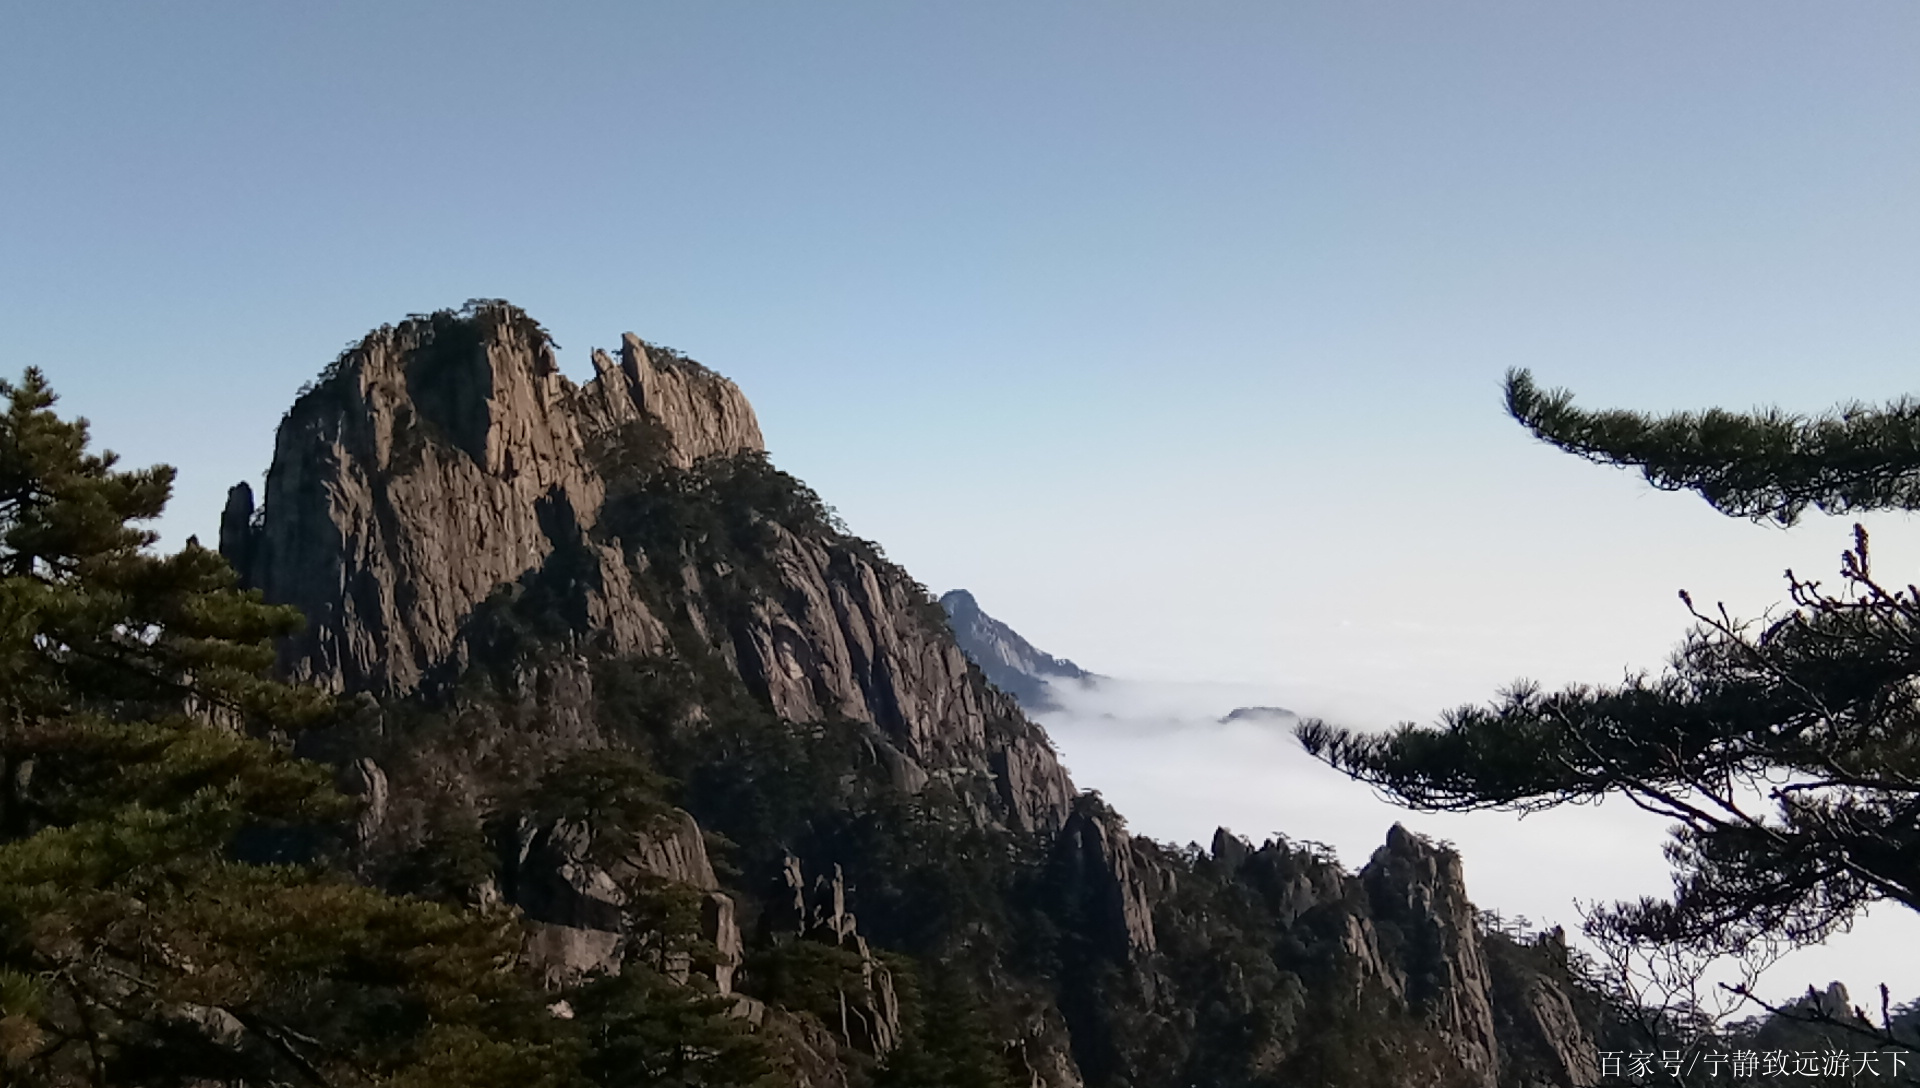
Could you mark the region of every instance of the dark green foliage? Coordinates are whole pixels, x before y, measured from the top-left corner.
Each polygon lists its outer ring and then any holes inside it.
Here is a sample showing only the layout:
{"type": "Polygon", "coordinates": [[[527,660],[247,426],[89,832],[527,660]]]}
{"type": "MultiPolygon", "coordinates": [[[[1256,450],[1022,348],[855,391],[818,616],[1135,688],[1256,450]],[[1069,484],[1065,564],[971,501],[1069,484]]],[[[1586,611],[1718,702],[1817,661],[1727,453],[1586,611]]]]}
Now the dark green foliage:
{"type": "Polygon", "coordinates": [[[1814,418],[1767,409],[1744,415],[1718,409],[1659,417],[1621,410],[1590,412],[1572,407],[1572,394],[1565,390],[1540,391],[1526,370],[1514,370],[1507,374],[1506,396],[1509,412],[1541,439],[1597,463],[1638,466],[1652,485],[1665,490],[1695,490],[1725,514],[1791,524],[1810,506],[1829,514],[1878,509],[1920,510],[1920,402],[1906,397],[1880,408],[1853,403],[1814,418]]]}
{"type": "Polygon", "coordinates": [[[1411,1083],[1443,1088],[1464,1088],[1481,1083],[1479,1076],[1466,1070],[1449,1048],[1445,1037],[1436,1027],[1375,990],[1365,990],[1355,999],[1316,1004],[1303,1027],[1311,1045],[1285,1062],[1275,1073],[1243,1083],[1268,1088],[1305,1084],[1335,1088],[1357,1088],[1379,1084],[1411,1083]]]}
{"type": "Polygon", "coordinates": [[[1602,928],[1626,936],[1737,951],[1766,936],[1817,941],[1875,899],[1891,899],[1920,910],[1920,799],[1908,784],[1920,771],[1920,720],[1914,710],[1920,686],[1920,603],[1910,591],[1887,591],[1872,580],[1863,534],[1842,571],[1855,592],[1835,597],[1806,582],[1792,581],[1795,611],[1755,630],[1708,615],[1676,656],[1671,673],[1606,689],[1579,687],[1553,694],[1518,686],[1492,706],[1456,709],[1436,728],[1407,725],[1382,736],[1356,734],[1311,721],[1299,731],[1309,751],[1418,807],[1440,809],[1503,807],[1525,810],[1622,791],[1680,823],[1671,854],[1679,870],[1674,901],[1628,904],[1597,917],[1602,928]],[[1748,786],[1773,800],[1777,813],[1763,824],[1751,810],[1748,786]]]}
{"type": "MultiPolygon", "coordinates": [[[[946,610],[934,594],[916,581],[914,585],[917,592],[910,606],[912,615],[929,635],[937,639],[950,640],[953,636],[952,624],[946,610]]],[[[970,671],[978,670],[978,665],[968,661],[970,671]]]]}
{"type": "Polygon", "coordinates": [[[847,722],[789,723],[758,713],[716,721],[701,737],[706,756],[686,774],[686,807],[704,822],[740,845],[755,871],[761,870],[822,822],[845,812],[858,783],[855,756],[861,727],[847,722]]]}
{"type": "Polygon", "coordinates": [[[151,717],[193,709],[268,717],[295,727],[314,721],[325,705],[312,694],[263,681],[258,673],[273,660],[268,640],[299,623],[291,610],[267,608],[238,590],[225,560],[194,543],[169,558],[145,554],[155,535],[132,524],[158,517],[171,490],[172,470],[165,467],[120,472],[113,454],[91,455],[85,423],[60,420],[49,410],[54,398],[39,372],[30,370],[19,387],[0,382],[9,409],[0,424],[0,639],[0,702],[13,725],[31,728],[69,718],[77,710],[109,718],[151,717]]]}
{"type": "Polygon", "coordinates": [[[749,693],[739,677],[723,667],[698,639],[687,639],[695,665],[681,659],[603,660],[595,668],[596,716],[610,735],[644,753],[663,776],[663,795],[692,812],[702,826],[739,845],[742,865],[764,877],[788,848],[811,836],[814,828],[843,818],[861,799],[877,795],[880,781],[864,740],[872,727],[845,721],[798,723],[783,721],[749,693]]]}
{"type": "MultiPolygon", "coordinates": [[[[1161,991],[1154,1000],[1135,991],[1137,974],[1085,945],[1084,934],[1097,931],[1097,923],[1071,911],[1054,910],[1067,938],[1064,1007],[1073,1026],[1077,1058],[1089,1077],[1168,1085],[1203,1084],[1220,1088],[1279,1088],[1286,1085],[1360,1086],[1387,1083],[1472,1084],[1437,1029],[1418,1012],[1363,974],[1344,944],[1352,918],[1372,915],[1363,893],[1336,863],[1310,847],[1277,839],[1259,848],[1214,857],[1195,849],[1161,852],[1159,862],[1171,885],[1154,907],[1161,991]]],[[[1370,921],[1384,946],[1393,943],[1393,925],[1375,916],[1370,921]]],[[[1068,886],[1050,882],[1056,895],[1068,886]]]]}
{"type": "Polygon", "coordinates": [[[665,798],[671,784],[653,770],[643,757],[633,752],[597,749],[571,752],[561,756],[528,792],[512,801],[512,809],[538,827],[565,822],[593,828],[598,839],[612,845],[658,827],[672,810],[665,798]]]}
{"type": "Polygon", "coordinates": [[[703,676],[679,658],[663,656],[639,659],[603,657],[593,662],[593,679],[596,719],[623,743],[653,754],[655,762],[664,766],[683,766],[692,755],[675,746],[688,730],[690,716],[701,703],[700,693],[704,686],[716,689],[726,703],[750,703],[735,677],[703,659],[702,664],[708,666],[703,676]]]}
{"type": "Polygon", "coordinates": [[[822,837],[822,848],[849,870],[861,889],[864,927],[889,946],[925,954],[954,952],[953,938],[970,932],[994,934],[1016,957],[1033,968],[1045,969],[1033,931],[1034,881],[1040,877],[1042,850],[1030,837],[969,821],[961,804],[943,803],[937,795],[916,797],[880,796],[822,837]]]}
{"type": "Polygon", "coordinates": [[[649,356],[656,364],[669,368],[687,371],[703,376],[715,376],[715,372],[694,360],[679,350],[669,346],[647,342],[646,347],[649,356]]]}
{"type": "Polygon", "coordinates": [[[330,715],[325,697],[265,679],[273,636],[291,630],[298,618],[238,590],[224,561],[193,544],[174,556],[150,555],[151,534],[133,525],[161,513],[170,471],[118,472],[111,456],[88,454],[85,424],[58,419],[42,376],[31,370],[18,386],[0,384],[9,409],[0,420],[0,792],[0,1064],[7,1084],[181,1084],[209,1078],[284,1083],[303,1078],[340,1084],[525,1085],[549,1084],[559,1049],[546,1035],[547,1019],[508,967],[517,939],[499,920],[390,897],[304,865],[250,865],[234,859],[244,836],[264,828],[322,827],[350,811],[322,770],[253,735],[286,736],[330,715]]]}
{"type": "MultiPolygon", "coordinates": [[[[634,738],[685,783],[677,800],[731,844],[743,887],[756,890],[776,884],[780,863],[790,850],[806,858],[813,873],[840,862],[860,906],[861,932],[881,946],[911,950],[919,959],[886,955],[907,1022],[899,1048],[872,1072],[877,1084],[937,1087],[1025,1083],[1004,1079],[1006,1022],[990,1012],[990,1003],[947,976],[924,1011],[918,1003],[915,963],[934,963],[963,950],[954,940],[965,933],[994,946],[1019,946],[1020,921],[1008,911],[1035,873],[1034,844],[1005,831],[976,826],[961,807],[892,792],[871,753],[871,726],[848,722],[796,723],[779,720],[729,672],[655,660],[602,663],[595,671],[601,721],[631,724],[634,738]],[[689,722],[685,711],[697,699],[706,719],[689,722]]],[[[862,964],[855,953],[815,941],[780,937],[751,952],[738,984],[779,1008],[811,1017],[834,1032],[839,1031],[841,994],[863,992],[862,964]]],[[[755,933],[756,895],[737,894],[744,929],[755,933]]]]}
{"type": "MultiPolygon", "coordinates": [[[[797,723],[779,720],[729,671],[656,660],[602,663],[595,671],[601,721],[635,725],[635,738],[685,785],[678,798],[700,821],[732,842],[743,888],[775,886],[781,861],[790,851],[808,859],[808,872],[822,872],[838,861],[859,904],[862,933],[881,946],[909,950],[920,959],[889,958],[907,1019],[915,1017],[913,965],[968,953],[956,939],[966,934],[1029,971],[1041,968],[1018,951],[1033,942],[1020,936],[1039,916],[1015,905],[1032,898],[1037,843],[1002,830],[979,827],[957,801],[940,802],[938,789],[916,798],[892,791],[872,754],[872,726],[849,722],[797,723]],[[687,721],[686,708],[693,699],[703,708],[705,720],[687,721]]],[[[911,1029],[877,1075],[887,1084],[1000,1084],[979,1078],[1004,1064],[1005,1023],[978,996],[963,999],[945,982],[934,1030],[922,1038],[911,1029]]],[[[751,993],[838,1030],[840,993],[862,990],[860,960],[847,951],[810,940],[780,939],[751,952],[739,983],[751,993]]],[[[752,933],[756,895],[739,895],[743,927],[752,933]]]]}
{"type": "Polygon", "coordinates": [[[750,1032],[744,1022],[729,1016],[731,1002],[675,983],[651,969],[632,964],[619,975],[598,979],[567,995],[587,1051],[580,1065],[588,1083],[599,1088],[744,1088],[782,1084],[764,1044],[750,1032]]]}
{"type": "Polygon", "coordinates": [[[484,460],[489,415],[486,402],[491,393],[490,366],[486,355],[490,329],[473,315],[442,311],[404,323],[398,334],[404,348],[406,385],[419,414],[412,422],[417,433],[416,445],[438,442],[456,447],[478,462],[484,460]]]}
{"type": "Polygon", "coordinates": [[[383,885],[395,892],[452,904],[475,906],[475,893],[495,872],[497,865],[497,846],[472,807],[449,797],[425,809],[425,824],[421,836],[383,874],[383,885]]]}
{"type": "MultiPolygon", "coordinates": [[[[719,962],[718,949],[701,935],[704,894],[694,887],[644,873],[626,875],[621,887],[627,898],[621,923],[629,938],[627,962],[638,963],[656,971],[706,972],[719,962]]],[[[705,986],[704,975],[691,976],[688,984],[705,986]]]]}
{"type": "MultiPolygon", "coordinates": [[[[1404,725],[1385,735],[1364,735],[1313,721],[1298,733],[1309,752],[1420,809],[1534,809],[1621,792],[1674,821],[1675,895],[1598,910],[1587,925],[1601,939],[1707,954],[1745,953],[1774,941],[1812,943],[1847,925],[1868,903],[1885,899],[1920,909],[1920,665],[1920,591],[1883,584],[1870,570],[1866,534],[1860,529],[1843,558],[1839,593],[1787,573],[1792,610],[1758,624],[1693,609],[1697,624],[1663,675],[1633,677],[1612,688],[1576,686],[1554,694],[1522,682],[1490,705],[1453,710],[1436,726],[1404,725]]],[[[1791,522],[1803,509],[1914,508],[1920,408],[1905,400],[1878,412],[1853,406],[1814,420],[1768,412],[1746,417],[1718,411],[1653,419],[1629,412],[1578,412],[1564,391],[1541,393],[1523,371],[1508,380],[1508,408],[1541,438],[1595,461],[1640,465],[1657,487],[1697,489],[1726,513],[1791,522]]]]}
{"type": "Polygon", "coordinates": [[[672,469],[673,438],[666,427],[649,414],[625,423],[608,435],[596,437],[590,444],[589,454],[597,471],[614,489],[616,497],[641,491],[657,476],[672,469]]]}
{"type": "Polygon", "coordinates": [[[923,983],[909,961],[895,959],[895,982],[901,996],[904,1029],[901,1044],[874,1076],[874,1088],[1022,1088],[1031,1081],[1011,1066],[1012,1048],[986,1011],[988,1002],[955,970],[934,966],[929,983],[923,983]]]}
{"type": "Polygon", "coordinates": [[[838,1027],[844,993],[862,990],[864,964],[857,952],[811,940],[784,940],[753,955],[745,967],[756,995],[793,1012],[811,1015],[824,1025],[838,1027]]]}
{"type": "Polygon", "coordinates": [[[1668,1022],[1657,1033],[1646,1030],[1660,1015],[1657,1011],[1635,1008],[1625,994],[1613,992],[1591,963],[1570,949],[1560,928],[1534,933],[1525,932],[1525,919],[1511,926],[1489,911],[1480,917],[1482,948],[1492,985],[1491,998],[1500,1053],[1503,1084],[1551,1083],[1560,1069],[1560,1058],[1553,1049],[1557,1042],[1543,1036],[1527,1011],[1539,1005],[1533,995],[1547,988],[1565,997],[1576,1021],[1584,1028],[1597,1051],[1619,1051],[1671,1049],[1681,1037],[1691,1034],[1668,1022]]]}
{"type": "MultiPolygon", "coordinates": [[[[748,587],[761,592],[778,589],[777,573],[768,566],[778,529],[802,538],[821,540],[838,536],[845,529],[831,509],[808,486],[772,466],[764,454],[757,451],[708,459],[686,471],[662,464],[638,481],[623,480],[602,516],[605,530],[669,571],[688,558],[699,556],[705,566],[721,565],[740,574],[748,587]]],[[[631,444],[605,456],[616,464],[645,466],[656,454],[645,445],[645,433],[627,436],[631,444]]]]}
{"type": "Polygon", "coordinates": [[[1304,925],[1291,925],[1259,889],[1264,880],[1284,884],[1303,862],[1283,848],[1267,848],[1250,858],[1246,872],[1235,873],[1207,856],[1184,857],[1173,897],[1158,911],[1156,930],[1162,938],[1170,975],[1190,1005],[1191,1022],[1155,1041],[1164,1061],[1178,1057],[1178,1080],[1222,1085],[1253,1084],[1272,1074],[1281,1057],[1314,1042],[1300,1035],[1308,1004],[1304,974],[1331,981],[1337,972],[1325,946],[1304,925]]]}

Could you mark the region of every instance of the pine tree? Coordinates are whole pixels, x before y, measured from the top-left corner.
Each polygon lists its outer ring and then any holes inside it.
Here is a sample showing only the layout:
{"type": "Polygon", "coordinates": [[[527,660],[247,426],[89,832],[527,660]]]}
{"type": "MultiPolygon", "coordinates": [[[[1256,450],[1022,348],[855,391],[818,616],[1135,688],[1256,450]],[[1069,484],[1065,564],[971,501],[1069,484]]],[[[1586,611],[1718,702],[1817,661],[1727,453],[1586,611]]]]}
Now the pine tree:
{"type": "Polygon", "coordinates": [[[518,937],[502,920],[382,894],[330,873],[314,856],[273,865],[244,862],[250,841],[307,842],[349,810],[323,768],[291,758],[284,740],[330,713],[325,696],[269,680],[273,637],[294,629],[299,617],[238,589],[226,562],[193,541],[174,555],[154,555],[155,533],[138,526],[162,513],[172,484],[171,469],[120,470],[113,455],[90,453],[86,421],[60,419],[43,375],[30,369],[19,384],[0,382],[8,410],[0,418],[0,1081],[9,1085],[370,1084],[531,1086],[554,1083],[566,1066],[563,1040],[546,1038],[552,1018],[512,971],[518,937]]]}
{"type": "Polygon", "coordinates": [[[594,1088],[770,1088],[790,1082],[777,1074],[767,1045],[731,1013],[733,1000],[675,983],[643,963],[630,962],[620,974],[594,978],[568,997],[588,1049],[580,1065],[594,1088]]]}
{"type": "MultiPolygon", "coordinates": [[[[1663,675],[1632,678],[1614,687],[1575,686],[1554,694],[1522,682],[1489,705],[1455,709],[1436,726],[1407,725],[1375,736],[1308,721],[1298,732],[1309,752],[1414,807],[1428,810],[1537,809],[1618,793],[1674,821],[1675,895],[1602,909],[1589,919],[1589,931],[1605,939],[1706,955],[1745,953],[1764,943],[1813,943],[1848,925],[1869,904],[1886,899],[1920,911],[1920,589],[1883,583],[1871,570],[1867,536],[1857,526],[1835,592],[1787,572],[1792,610],[1755,624],[1688,606],[1698,622],[1663,675]]],[[[1905,400],[1877,409],[1852,404],[1813,419],[1771,410],[1745,415],[1716,411],[1659,417],[1577,409],[1566,391],[1543,392],[1523,370],[1508,374],[1507,403],[1511,415],[1550,444],[1601,463],[1639,467],[1656,488],[1696,491],[1727,514],[1790,525],[1806,510],[1920,509],[1920,403],[1905,400]]]]}

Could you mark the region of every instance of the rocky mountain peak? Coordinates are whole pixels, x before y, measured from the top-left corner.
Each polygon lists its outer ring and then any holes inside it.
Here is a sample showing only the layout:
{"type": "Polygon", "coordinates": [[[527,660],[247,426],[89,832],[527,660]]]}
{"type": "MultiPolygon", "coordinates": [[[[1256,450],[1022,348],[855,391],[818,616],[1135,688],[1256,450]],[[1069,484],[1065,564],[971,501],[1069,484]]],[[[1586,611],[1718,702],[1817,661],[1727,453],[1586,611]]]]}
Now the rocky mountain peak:
{"type": "MultiPolygon", "coordinates": [[[[732,381],[627,333],[617,360],[595,351],[596,378],[579,387],[559,372],[547,332],[509,303],[487,301],[382,327],[348,349],[294,405],[281,426],[259,516],[245,484],[231,491],[221,530],[222,548],[248,581],[276,601],[298,605],[308,617],[308,630],[285,649],[288,672],[340,690],[409,691],[436,665],[455,653],[462,623],[484,596],[521,577],[597,521],[608,485],[594,451],[622,430],[646,431],[666,459],[683,467],[703,457],[762,451],[762,438],[751,407],[732,381]]],[[[615,601],[600,602],[619,642],[638,650],[659,637],[615,601]]],[[[617,588],[621,574],[610,564],[604,573],[617,588]]]]}
{"type": "Polygon", "coordinates": [[[486,601],[546,578],[572,638],[616,657],[713,657],[777,714],[794,721],[848,720],[874,725],[873,756],[912,789],[961,770],[993,783],[992,801],[1017,828],[1058,827],[1075,792],[1043,737],[1012,703],[978,682],[921,588],[868,544],[843,536],[817,497],[767,464],[754,411],[734,383],[686,357],[627,334],[616,356],[596,350],[594,379],[577,386],[559,372],[546,330],[509,303],[484,301],[377,329],[343,354],[295,404],[282,423],[260,510],[244,485],[230,493],[221,546],[251,586],[306,613],[307,629],[281,647],[284,672],[345,692],[401,697],[458,677],[474,653],[486,601]],[[619,518],[608,515],[615,495],[624,496],[619,518]]]}
{"type": "Polygon", "coordinates": [[[1440,1026],[1463,1067],[1490,1086],[1496,1079],[1499,1051],[1491,1002],[1491,978],[1457,852],[1414,834],[1396,822],[1360,874],[1372,907],[1376,929],[1392,928],[1398,985],[1410,1004],[1440,1026]]]}
{"type": "Polygon", "coordinates": [[[546,331],[507,303],[481,302],[375,330],[332,364],[284,418],[260,506],[244,484],[230,494],[220,548],[269,600],[300,606],[309,626],[282,646],[283,671],[355,695],[352,718],[320,741],[363,810],[353,827],[357,875],[413,892],[513,908],[527,927],[526,961],[557,988],[643,965],[665,979],[721,996],[798,1070],[791,1084],[858,1086],[879,1062],[920,1060],[953,1040],[937,1014],[985,1015],[971,1062],[1001,1062],[1035,1088],[1277,1083],[1576,1084],[1590,1045],[1562,990],[1522,970],[1496,1020],[1488,956],[1454,853],[1396,827],[1359,875],[1278,836],[1258,848],[1221,830],[1209,854],[1132,836],[1119,814],[1073,785],[1047,738],[1011,695],[1042,705],[1046,683],[1091,677],[1074,663],[1041,652],[958,590],[937,602],[873,544],[850,537],[817,495],[767,462],[755,414],[733,383],[688,358],[628,334],[578,386],[560,373],[546,331]],[[1371,1009],[1386,1017],[1341,1035],[1336,1018],[1371,1009]]]}
{"type": "Polygon", "coordinates": [[[1055,681],[1097,679],[1070,660],[1055,657],[1036,648],[1009,626],[986,613],[968,590],[955,588],[939,598],[960,647],[997,687],[1013,696],[1029,711],[1047,710],[1056,704],[1049,686],[1055,681]]]}
{"type": "Polygon", "coordinates": [[[764,450],[764,442],[751,406],[732,381],[669,348],[649,345],[630,332],[623,334],[618,363],[598,348],[592,354],[597,377],[587,384],[588,395],[604,392],[610,418],[624,424],[643,416],[659,425],[668,443],[670,460],[684,469],[703,458],[764,450]]]}

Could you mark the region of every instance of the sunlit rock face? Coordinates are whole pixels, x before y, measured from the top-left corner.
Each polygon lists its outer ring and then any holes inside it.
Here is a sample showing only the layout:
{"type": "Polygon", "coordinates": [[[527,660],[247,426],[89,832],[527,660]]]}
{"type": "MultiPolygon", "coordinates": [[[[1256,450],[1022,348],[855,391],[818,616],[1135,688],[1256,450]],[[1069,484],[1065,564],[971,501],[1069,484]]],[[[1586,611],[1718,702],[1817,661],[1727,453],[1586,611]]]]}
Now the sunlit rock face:
{"type": "MultiPolygon", "coordinates": [[[[594,440],[643,419],[659,427],[677,464],[764,448],[753,410],[733,382],[625,336],[618,361],[595,351],[596,378],[579,387],[560,374],[544,332],[516,311],[497,306],[461,319],[425,318],[374,331],[348,352],[291,409],[282,424],[267,479],[264,517],[253,528],[250,492],[243,484],[231,494],[221,540],[248,579],[275,601],[298,605],[309,618],[306,632],[286,648],[290,674],[341,690],[411,691],[432,668],[457,653],[462,624],[484,597],[527,573],[596,524],[607,486],[592,454],[594,440]]],[[[622,649],[642,651],[660,646],[660,627],[631,597],[617,553],[600,552],[597,589],[586,606],[622,649]]]]}
{"type": "Polygon", "coordinates": [[[816,496],[768,465],[754,411],[732,381],[629,333],[583,385],[561,375],[545,331],[515,307],[490,301],[381,328],[350,348],[286,414],[260,505],[244,484],[232,491],[219,539],[247,584],[306,613],[308,626],[280,649],[283,671],[346,696],[347,721],[308,744],[364,807],[351,832],[360,876],[401,890],[517,911],[528,927],[527,963],[556,989],[637,963],[722,997],[779,1046],[798,1083],[851,1085],[926,1040],[911,1001],[960,984],[1013,1081],[1051,1088],[1266,1084],[1507,1086],[1581,1083],[1588,1028],[1561,985],[1479,932],[1456,855],[1396,828],[1362,873],[1349,873],[1305,844],[1249,843],[1221,830],[1207,852],[1134,837],[1118,812],[1075,788],[1043,732],[1016,703],[1021,681],[1083,681],[1084,669],[1035,649],[959,590],[938,602],[875,546],[848,536],[816,496]],[[611,752],[654,767],[646,818],[633,825],[538,799],[578,759],[611,752]],[[776,967],[820,960],[842,964],[830,1008],[799,1008],[776,967]],[[696,958],[661,937],[645,908],[663,889],[678,897],[696,958]]]}

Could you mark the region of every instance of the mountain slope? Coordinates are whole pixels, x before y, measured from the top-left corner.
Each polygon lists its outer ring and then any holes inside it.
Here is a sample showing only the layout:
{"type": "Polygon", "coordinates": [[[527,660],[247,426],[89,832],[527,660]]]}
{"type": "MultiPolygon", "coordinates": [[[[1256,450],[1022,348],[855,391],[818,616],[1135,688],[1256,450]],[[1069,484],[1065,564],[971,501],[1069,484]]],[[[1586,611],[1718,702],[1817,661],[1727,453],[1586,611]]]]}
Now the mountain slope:
{"type": "MultiPolygon", "coordinates": [[[[1397,829],[1359,875],[1279,838],[1257,848],[1222,831],[1208,850],[1174,849],[1129,835],[1120,816],[1073,786],[1042,731],[963,654],[943,608],[874,545],[849,536],[815,494],[767,462],[751,407],[726,378],[629,335],[582,386],[560,375],[544,330],[507,303],[483,302],[376,330],[329,368],[284,419],[261,507],[235,487],[221,533],[222,549],[269,599],[301,606],[310,627],[283,647],[283,671],[342,693],[353,716],[307,746],[364,799],[353,862],[364,879],[431,897],[516,910],[527,921],[527,962],[556,988],[617,971],[650,973],[724,999],[778,1060],[781,1083],[941,1085],[1567,1084],[1589,1072],[1596,1021],[1554,940],[1524,946],[1478,929],[1454,854],[1397,829]],[[1498,969],[1518,963],[1524,984],[1499,985],[1498,969]]],[[[1080,670],[1002,638],[1039,667],[1080,670]]]]}
{"type": "Polygon", "coordinates": [[[1028,711],[1045,710],[1055,705],[1049,687],[1051,681],[1098,679],[1071,661],[1043,653],[1007,625],[983,611],[969,590],[957,589],[941,595],[939,602],[947,616],[957,644],[971,661],[980,667],[990,682],[1011,695],[1028,711]]]}

